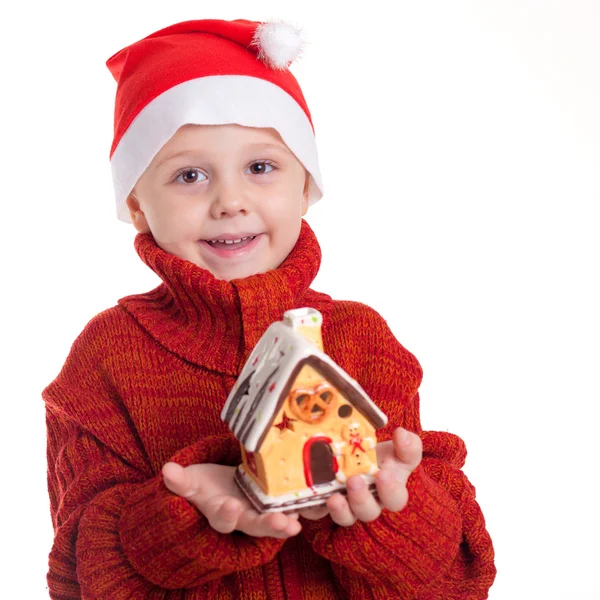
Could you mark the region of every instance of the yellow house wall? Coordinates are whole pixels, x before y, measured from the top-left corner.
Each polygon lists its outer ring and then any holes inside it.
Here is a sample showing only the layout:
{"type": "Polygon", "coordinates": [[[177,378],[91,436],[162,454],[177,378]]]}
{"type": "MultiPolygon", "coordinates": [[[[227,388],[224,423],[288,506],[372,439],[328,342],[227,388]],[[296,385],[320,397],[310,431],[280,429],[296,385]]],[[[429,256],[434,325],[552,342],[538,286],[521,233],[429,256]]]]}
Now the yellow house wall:
{"type": "MultiPolygon", "coordinates": [[[[345,418],[338,417],[338,408],[343,404],[350,404],[345,397],[338,393],[337,407],[321,422],[316,424],[306,423],[297,418],[292,424],[295,430],[286,429],[280,430],[276,427],[272,426],[255,457],[259,468],[259,479],[255,478],[265,493],[274,496],[306,488],[306,481],[304,473],[303,452],[304,445],[309,438],[316,435],[324,435],[330,438],[333,443],[342,441],[342,427],[352,421],[360,424],[363,437],[371,437],[375,440],[375,431],[369,421],[353,406],[352,414],[345,418]]],[[[314,387],[324,381],[324,376],[307,364],[299,374],[292,388],[301,387],[314,387]]],[[[296,418],[288,407],[286,400],[273,421],[273,425],[281,422],[285,411],[289,418],[296,418]]],[[[366,453],[375,465],[376,463],[376,454],[374,448],[366,453]]]]}
{"type": "Polygon", "coordinates": [[[265,468],[263,458],[259,453],[254,453],[254,458],[256,466],[256,473],[248,467],[247,454],[242,444],[241,450],[242,456],[242,461],[245,467],[247,473],[266,493],[265,476],[265,468]]]}

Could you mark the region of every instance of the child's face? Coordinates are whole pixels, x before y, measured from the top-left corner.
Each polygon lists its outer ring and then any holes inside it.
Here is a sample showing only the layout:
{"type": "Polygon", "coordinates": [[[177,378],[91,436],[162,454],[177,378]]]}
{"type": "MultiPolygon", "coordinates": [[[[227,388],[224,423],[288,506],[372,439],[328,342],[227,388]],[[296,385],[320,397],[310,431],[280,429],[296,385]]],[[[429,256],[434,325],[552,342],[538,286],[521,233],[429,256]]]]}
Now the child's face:
{"type": "Polygon", "coordinates": [[[164,250],[208,270],[218,279],[230,280],[268,271],[280,265],[294,246],[299,236],[302,217],[308,210],[308,174],[274,129],[251,128],[234,125],[213,126],[185,125],[165,144],[138,181],[127,200],[134,226],[141,232],[151,232],[157,243],[164,250]],[[245,237],[249,239],[227,244],[216,240],[238,240],[245,237]]]}

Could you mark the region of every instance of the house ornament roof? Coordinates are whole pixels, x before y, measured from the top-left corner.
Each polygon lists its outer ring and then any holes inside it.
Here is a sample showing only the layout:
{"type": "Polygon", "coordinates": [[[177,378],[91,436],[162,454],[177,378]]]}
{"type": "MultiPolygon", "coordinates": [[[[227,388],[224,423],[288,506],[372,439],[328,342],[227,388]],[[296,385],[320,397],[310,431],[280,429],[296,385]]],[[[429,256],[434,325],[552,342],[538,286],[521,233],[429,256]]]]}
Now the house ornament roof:
{"type": "Polygon", "coordinates": [[[221,416],[247,451],[254,452],[259,449],[283,403],[290,392],[296,377],[304,365],[309,364],[318,371],[333,385],[359,410],[368,418],[376,429],[387,424],[387,417],[374,403],[356,380],[351,377],[329,357],[294,328],[296,324],[307,322],[320,326],[322,319],[321,313],[311,308],[302,308],[285,312],[283,320],[271,324],[261,338],[247,361],[223,408],[221,416]]]}

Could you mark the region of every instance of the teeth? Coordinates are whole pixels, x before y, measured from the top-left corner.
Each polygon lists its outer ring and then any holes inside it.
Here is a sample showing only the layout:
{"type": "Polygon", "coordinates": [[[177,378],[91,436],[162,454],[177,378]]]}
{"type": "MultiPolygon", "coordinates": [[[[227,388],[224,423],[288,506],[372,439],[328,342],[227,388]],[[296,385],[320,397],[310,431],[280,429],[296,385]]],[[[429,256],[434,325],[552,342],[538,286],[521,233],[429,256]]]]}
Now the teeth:
{"type": "Polygon", "coordinates": [[[222,239],[212,240],[205,240],[213,245],[218,242],[220,243],[224,243],[230,245],[230,244],[239,243],[248,239],[254,239],[255,236],[247,236],[245,237],[233,240],[226,240],[222,239]]]}

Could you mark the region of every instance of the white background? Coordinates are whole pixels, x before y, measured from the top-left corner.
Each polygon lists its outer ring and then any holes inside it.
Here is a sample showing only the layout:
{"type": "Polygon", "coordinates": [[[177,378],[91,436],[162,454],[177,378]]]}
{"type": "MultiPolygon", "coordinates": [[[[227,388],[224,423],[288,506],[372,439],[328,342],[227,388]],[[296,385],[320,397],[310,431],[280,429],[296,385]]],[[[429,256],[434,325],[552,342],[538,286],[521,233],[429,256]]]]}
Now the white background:
{"type": "Polygon", "coordinates": [[[332,2],[230,1],[223,3],[176,1],[30,2],[3,11],[2,62],[2,307],[3,321],[2,495],[2,598],[45,599],[45,576],[52,537],[46,483],[44,410],[40,392],[57,374],[75,337],[91,317],[126,295],[151,289],[158,281],[133,250],[134,227],[116,221],[109,164],[115,83],[104,63],[115,51],[171,23],[196,18],[287,18],[304,26],[311,44],[294,69],[313,113],[326,190],[324,199],[310,210],[307,218],[319,237],[325,258],[314,287],[337,298],[358,300],[374,306],[388,321],[399,340],[419,358],[425,373],[421,390],[423,427],[454,432],[466,441],[469,452],[465,471],[474,484],[496,549],[499,574],[489,596],[493,600],[597,600],[600,527],[598,513],[599,294],[598,290],[600,170],[600,3],[593,0],[499,0],[332,2]]]}

